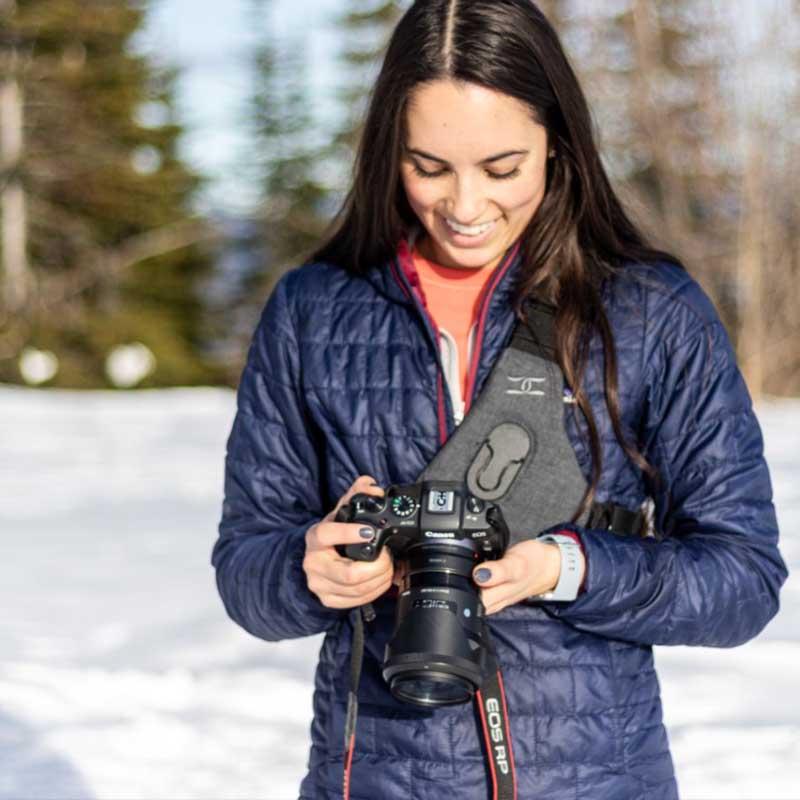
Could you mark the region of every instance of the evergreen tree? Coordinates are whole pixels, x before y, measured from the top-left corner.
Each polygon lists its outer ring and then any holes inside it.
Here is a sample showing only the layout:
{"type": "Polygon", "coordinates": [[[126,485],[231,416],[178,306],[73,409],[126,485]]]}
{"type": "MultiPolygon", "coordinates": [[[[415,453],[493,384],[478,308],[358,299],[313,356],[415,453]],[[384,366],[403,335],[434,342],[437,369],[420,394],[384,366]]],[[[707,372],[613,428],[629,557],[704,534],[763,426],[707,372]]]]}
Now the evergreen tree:
{"type": "Polygon", "coordinates": [[[27,250],[35,287],[24,306],[6,321],[6,349],[0,348],[0,380],[17,381],[20,344],[50,350],[58,356],[60,368],[52,383],[61,386],[107,386],[106,358],[113,347],[138,341],[155,355],[155,368],[141,385],[196,384],[216,381],[219,374],[204,349],[208,333],[203,311],[202,285],[210,269],[210,257],[201,243],[211,237],[209,225],[193,217],[191,204],[202,183],[177,156],[177,143],[182,131],[173,110],[175,72],[155,66],[134,50],[134,38],[143,25],[148,5],[142,0],[17,0],[16,7],[5,19],[5,37],[12,37],[25,62],[18,76],[22,87],[25,141],[20,170],[28,207],[27,250]]]}
{"type": "Polygon", "coordinates": [[[250,105],[257,152],[256,167],[262,198],[256,217],[263,226],[264,246],[268,251],[273,269],[279,273],[298,263],[317,242],[325,224],[323,204],[328,192],[316,167],[324,146],[324,131],[317,131],[318,122],[313,113],[315,103],[310,82],[306,48],[299,33],[278,41],[269,20],[270,3],[254,0],[264,35],[256,48],[254,59],[256,86],[250,105]]]}
{"type": "Polygon", "coordinates": [[[240,244],[254,256],[252,267],[247,269],[232,307],[233,327],[241,344],[246,340],[264,300],[277,278],[286,270],[303,262],[320,240],[340,204],[349,183],[356,139],[365,109],[366,94],[372,82],[387,36],[407,2],[373,2],[350,0],[334,23],[344,45],[340,60],[342,84],[337,93],[338,113],[333,114],[313,92],[303,32],[277,38],[270,0],[250,0],[254,29],[260,32],[253,56],[255,86],[247,113],[253,134],[251,149],[242,161],[248,176],[256,175],[261,189],[262,201],[255,214],[256,234],[240,244]]]}
{"type": "Polygon", "coordinates": [[[334,145],[340,149],[341,157],[351,162],[366,110],[369,89],[374,83],[389,36],[403,12],[411,4],[408,0],[347,0],[344,10],[337,20],[337,28],[343,44],[340,60],[343,83],[338,95],[343,110],[341,116],[341,127],[334,140],[334,145]]]}
{"type": "Polygon", "coordinates": [[[329,217],[327,202],[330,190],[326,182],[326,167],[329,161],[329,152],[324,131],[313,113],[315,103],[309,73],[305,43],[300,32],[278,38],[273,18],[273,6],[270,0],[250,0],[249,10],[257,40],[251,55],[253,87],[247,106],[245,123],[251,133],[247,151],[240,158],[242,178],[256,184],[259,201],[249,220],[239,220],[236,247],[238,255],[237,288],[230,294],[227,315],[230,322],[228,339],[231,352],[242,354],[231,368],[234,373],[239,366],[260,311],[276,280],[288,269],[304,262],[324,231],[329,217]]]}

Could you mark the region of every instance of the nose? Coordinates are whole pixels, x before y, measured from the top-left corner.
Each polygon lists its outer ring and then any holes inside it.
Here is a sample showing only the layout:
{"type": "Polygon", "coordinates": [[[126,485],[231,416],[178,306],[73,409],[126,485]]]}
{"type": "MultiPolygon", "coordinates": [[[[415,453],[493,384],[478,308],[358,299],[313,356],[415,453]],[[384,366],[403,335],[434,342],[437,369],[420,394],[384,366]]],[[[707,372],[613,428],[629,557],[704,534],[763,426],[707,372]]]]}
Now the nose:
{"type": "Polygon", "coordinates": [[[456,178],[452,185],[451,195],[447,207],[447,213],[450,219],[465,225],[469,225],[478,222],[484,221],[485,212],[487,201],[485,195],[470,179],[456,178]]]}

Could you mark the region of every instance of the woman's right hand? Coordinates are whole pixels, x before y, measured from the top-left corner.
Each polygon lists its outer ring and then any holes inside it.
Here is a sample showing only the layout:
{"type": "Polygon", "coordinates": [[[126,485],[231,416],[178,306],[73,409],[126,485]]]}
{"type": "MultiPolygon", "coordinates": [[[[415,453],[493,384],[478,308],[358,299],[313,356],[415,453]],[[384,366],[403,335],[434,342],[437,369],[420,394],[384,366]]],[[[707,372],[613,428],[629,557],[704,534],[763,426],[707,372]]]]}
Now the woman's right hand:
{"type": "Polygon", "coordinates": [[[334,522],[337,511],[357,493],[364,493],[382,497],[385,491],[369,476],[359,476],[338,502],[335,508],[320,521],[309,528],[306,534],[306,551],[302,566],[307,578],[308,587],[320,600],[325,607],[337,609],[346,609],[370,603],[386,592],[393,582],[394,568],[388,548],[384,547],[375,562],[359,562],[339,555],[334,546],[369,541],[360,534],[365,524],[334,522]]]}

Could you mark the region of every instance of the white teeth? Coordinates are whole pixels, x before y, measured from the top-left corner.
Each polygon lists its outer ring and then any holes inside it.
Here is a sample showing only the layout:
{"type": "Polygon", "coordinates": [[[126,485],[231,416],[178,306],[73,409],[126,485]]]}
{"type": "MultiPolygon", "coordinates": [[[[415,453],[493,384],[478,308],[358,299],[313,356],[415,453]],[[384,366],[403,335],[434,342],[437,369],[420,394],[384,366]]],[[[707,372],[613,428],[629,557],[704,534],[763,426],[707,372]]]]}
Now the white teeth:
{"type": "Polygon", "coordinates": [[[448,226],[457,233],[468,236],[477,236],[482,234],[489,230],[493,226],[495,221],[491,221],[478,226],[465,226],[457,223],[445,217],[445,220],[448,226]]]}

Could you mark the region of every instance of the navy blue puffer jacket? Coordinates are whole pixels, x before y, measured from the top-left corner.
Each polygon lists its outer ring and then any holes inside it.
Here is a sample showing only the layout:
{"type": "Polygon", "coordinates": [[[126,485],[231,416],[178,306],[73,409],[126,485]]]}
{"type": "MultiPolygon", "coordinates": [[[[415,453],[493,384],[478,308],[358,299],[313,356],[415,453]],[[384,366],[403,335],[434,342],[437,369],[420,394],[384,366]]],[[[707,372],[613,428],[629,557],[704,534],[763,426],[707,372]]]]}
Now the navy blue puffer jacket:
{"type": "MultiPolygon", "coordinates": [[[[651,487],[619,447],[604,407],[598,349],[586,381],[601,433],[603,469],[598,498],[636,509],[651,494],[659,537],[634,537],[577,527],[587,558],[586,590],[573,602],[516,604],[489,618],[505,681],[520,800],[672,800],[678,796],[653,661],[653,644],[733,647],[754,638],[776,613],[787,570],[777,548],[778,535],[760,430],[727,337],[710,301],[686,273],[670,264],[634,265],[605,288],[604,303],[617,342],[623,427],[662,476],[661,486],[651,487]]],[[[341,797],[348,670],[352,632],[347,612],[328,609],[308,589],[302,568],[305,530],[327,513],[358,475],[371,475],[383,486],[414,481],[454,429],[453,411],[443,380],[435,335],[397,259],[357,278],[327,263],[306,264],[286,274],[276,285],[255,332],[238,393],[238,410],[228,442],[223,513],[212,558],[220,594],[231,617],[251,634],[272,641],[326,632],[316,673],[310,761],[299,796],[315,800],[341,797]]],[[[425,710],[394,700],[381,677],[380,667],[393,619],[393,601],[388,596],[377,603],[378,619],[367,628],[351,789],[354,800],[485,800],[490,786],[472,705],[425,710]]],[[[507,256],[490,281],[481,308],[474,397],[509,338],[515,321],[510,301],[519,259],[507,256]]],[[[591,462],[587,442],[572,414],[565,415],[566,429],[588,481],[591,462]]]]}

